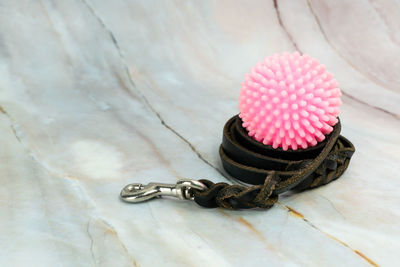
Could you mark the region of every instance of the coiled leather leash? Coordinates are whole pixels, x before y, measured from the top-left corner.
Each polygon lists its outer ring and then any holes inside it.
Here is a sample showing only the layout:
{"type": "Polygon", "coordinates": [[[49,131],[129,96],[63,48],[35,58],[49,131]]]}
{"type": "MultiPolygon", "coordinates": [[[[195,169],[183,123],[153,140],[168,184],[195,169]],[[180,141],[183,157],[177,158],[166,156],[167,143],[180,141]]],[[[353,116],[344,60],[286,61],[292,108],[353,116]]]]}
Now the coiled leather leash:
{"type": "Polygon", "coordinates": [[[270,208],[277,202],[279,194],[291,190],[300,191],[324,185],[340,177],[347,168],[355,149],[352,143],[344,137],[340,135],[341,127],[340,121],[335,125],[333,130],[324,141],[315,146],[306,149],[285,151],[279,148],[276,149],[253,140],[242,126],[241,118],[234,116],[224,125],[223,138],[219,151],[224,169],[233,177],[253,186],[235,185],[230,185],[226,183],[214,183],[208,180],[197,180],[181,179],[174,185],[152,183],[146,186],[139,184],[127,185],[121,192],[121,199],[128,202],[140,202],[161,195],[175,196],[181,199],[191,199],[201,206],[209,208],[218,207],[229,209],[270,208]]]}
{"type": "Polygon", "coordinates": [[[269,208],[277,201],[279,194],[291,190],[301,190],[317,187],[328,183],[340,177],[346,169],[355,150],[354,145],[340,134],[341,126],[340,121],[335,125],[332,133],[328,135],[324,141],[315,146],[303,150],[287,151],[280,149],[274,149],[270,146],[263,145],[249,137],[238,116],[234,116],[226,124],[224,128],[223,141],[219,151],[224,169],[235,178],[253,186],[248,187],[241,185],[229,185],[225,183],[219,183],[215,184],[207,180],[199,180],[207,186],[207,190],[194,190],[194,199],[199,205],[207,207],[214,207],[218,206],[229,209],[260,208],[269,208]]]}

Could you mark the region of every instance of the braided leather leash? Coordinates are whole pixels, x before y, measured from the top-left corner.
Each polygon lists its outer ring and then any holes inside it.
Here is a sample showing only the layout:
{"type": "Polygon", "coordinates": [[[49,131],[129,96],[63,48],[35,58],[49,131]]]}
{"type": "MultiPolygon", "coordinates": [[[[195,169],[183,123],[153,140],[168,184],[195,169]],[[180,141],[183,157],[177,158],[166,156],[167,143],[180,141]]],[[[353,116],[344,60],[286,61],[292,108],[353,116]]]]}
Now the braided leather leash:
{"type": "Polygon", "coordinates": [[[284,151],[280,148],[276,149],[253,140],[242,126],[241,118],[234,116],[226,124],[224,128],[223,141],[219,151],[224,169],[235,178],[253,186],[235,185],[230,185],[226,183],[214,183],[208,180],[179,179],[176,184],[151,183],[147,185],[137,184],[129,184],[122,189],[120,196],[123,201],[137,203],[161,196],[172,196],[181,199],[188,199],[193,200],[200,205],[207,208],[218,207],[229,209],[270,208],[277,202],[279,194],[290,190],[299,191],[324,185],[340,177],[346,169],[355,150],[351,142],[340,135],[341,126],[339,121],[326,139],[315,146],[306,149],[284,151]]]}
{"type": "Polygon", "coordinates": [[[261,144],[249,137],[246,131],[241,125],[241,121],[238,116],[234,116],[226,124],[224,128],[223,142],[219,151],[224,168],[231,175],[237,179],[254,185],[249,187],[241,185],[230,185],[226,183],[214,183],[208,180],[199,180],[205,185],[207,189],[191,189],[195,202],[206,208],[219,207],[230,209],[265,208],[270,208],[277,202],[279,194],[293,189],[299,191],[324,185],[340,177],[347,168],[352,155],[355,151],[354,145],[340,134],[341,126],[340,121],[335,125],[332,133],[327,136],[325,140],[316,146],[303,150],[285,151],[261,144]]]}

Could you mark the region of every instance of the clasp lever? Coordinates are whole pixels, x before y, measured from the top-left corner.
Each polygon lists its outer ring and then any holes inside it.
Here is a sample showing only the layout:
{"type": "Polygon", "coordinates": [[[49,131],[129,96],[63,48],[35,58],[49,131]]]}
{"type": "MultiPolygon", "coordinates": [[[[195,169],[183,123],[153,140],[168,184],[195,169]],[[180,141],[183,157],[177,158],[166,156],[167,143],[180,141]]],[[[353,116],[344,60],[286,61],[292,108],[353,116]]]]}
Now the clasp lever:
{"type": "Polygon", "coordinates": [[[120,196],[123,201],[133,203],[137,203],[145,201],[154,198],[164,196],[170,196],[185,200],[194,200],[192,189],[194,189],[202,191],[206,189],[206,186],[202,183],[200,181],[188,179],[179,179],[176,184],[150,183],[146,185],[138,184],[140,183],[129,184],[121,190],[120,196]]]}

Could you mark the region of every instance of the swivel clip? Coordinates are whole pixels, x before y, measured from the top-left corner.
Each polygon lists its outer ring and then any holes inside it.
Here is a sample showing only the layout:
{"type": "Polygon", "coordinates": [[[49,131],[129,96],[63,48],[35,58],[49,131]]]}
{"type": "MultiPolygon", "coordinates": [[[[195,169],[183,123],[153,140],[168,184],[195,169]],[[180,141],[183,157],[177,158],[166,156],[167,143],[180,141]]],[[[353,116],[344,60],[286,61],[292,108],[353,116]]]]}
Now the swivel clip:
{"type": "Polygon", "coordinates": [[[193,200],[194,198],[192,189],[203,191],[207,188],[204,184],[199,181],[195,180],[187,179],[179,179],[176,184],[150,183],[146,185],[139,184],[137,183],[133,184],[129,184],[121,190],[120,197],[123,201],[133,203],[137,203],[149,200],[150,199],[163,196],[170,196],[178,198],[184,200],[193,200]]]}

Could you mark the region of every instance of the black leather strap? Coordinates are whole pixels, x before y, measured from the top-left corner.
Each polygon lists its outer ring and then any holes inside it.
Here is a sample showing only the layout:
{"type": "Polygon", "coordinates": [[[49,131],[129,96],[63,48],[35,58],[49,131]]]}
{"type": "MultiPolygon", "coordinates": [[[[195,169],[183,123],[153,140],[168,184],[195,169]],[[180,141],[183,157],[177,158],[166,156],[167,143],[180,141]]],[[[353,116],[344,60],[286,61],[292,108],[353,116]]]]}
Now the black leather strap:
{"type": "Polygon", "coordinates": [[[251,187],[221,183],[215,184],[207,180],[200,180],[209,188],[204,191],[194,191],[195,201],[200,205],[207,207],[214,207],[218,206],[231,209],[259,207],[264,208],[271,207],[277,200],[277,195],[289,190],[302,190],[326,184],[340,177],[347,167],[355,149],[352,143],[340,134],[341,126],[340,121],[335,125],[333,131],[327,136],[325,140],[316,146],[305,149],[283,151],[281,148],[276,149],[258,142],[248,136],[247,131],[242,126],[242,120],[237,116],[233,116],[226,124],[224,128],[223,141],[219,151],[224,169],[235,178],[249,184],[256,185],[251,187]]]}

